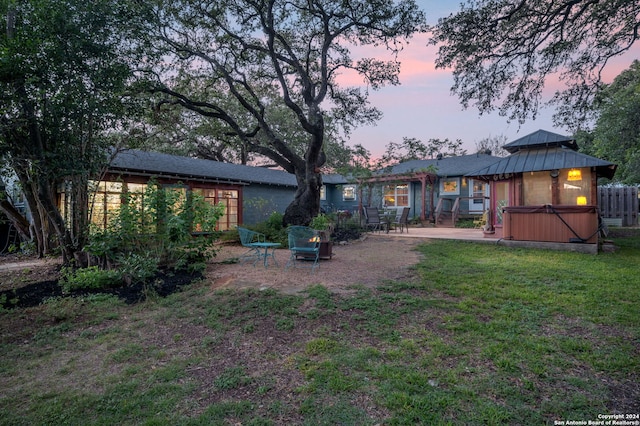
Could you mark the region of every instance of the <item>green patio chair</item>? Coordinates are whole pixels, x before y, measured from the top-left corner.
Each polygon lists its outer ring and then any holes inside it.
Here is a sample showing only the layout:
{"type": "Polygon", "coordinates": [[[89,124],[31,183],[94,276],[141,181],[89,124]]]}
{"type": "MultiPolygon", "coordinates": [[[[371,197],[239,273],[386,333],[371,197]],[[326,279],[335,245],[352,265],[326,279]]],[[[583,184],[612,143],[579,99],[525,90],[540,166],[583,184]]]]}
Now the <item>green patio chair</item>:
{"type": "Polygon", "coordinates": [[[253,260],[255,265],[256,262],[261,259],[261,252],[259,246],[255,245],[257,243],[262,243],[266,242],[266,238],[264,234],[241,227],[238,226],[237,228],[242,246],[248,249],[246,252],[240,256],[239,260],[242,262],[253,260]]]}
{"type": "Polygon", "coordinates": [[[287,228],[290,257],[285,267],[287,269],[292,266],[294,267],[301,266],[305,263],[311,267],[312,273],[319,265],[320,237],[317,231],[309,227],[303,226],[290,226],[287,228]]]}

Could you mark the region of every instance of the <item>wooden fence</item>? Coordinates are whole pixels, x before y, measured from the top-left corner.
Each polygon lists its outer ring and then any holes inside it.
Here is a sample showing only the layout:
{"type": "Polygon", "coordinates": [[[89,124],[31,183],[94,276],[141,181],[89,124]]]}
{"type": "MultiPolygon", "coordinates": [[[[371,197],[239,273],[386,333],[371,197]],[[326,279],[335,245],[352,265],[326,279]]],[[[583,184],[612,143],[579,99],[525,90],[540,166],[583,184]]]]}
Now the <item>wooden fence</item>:
{"type": "Polygon", "coordinates": [[[638,187],[598,187],[598,204],[602,217],[608,225],[617,226],[636,226],[639,224],[638,219],[639,208],[638,187]]]}

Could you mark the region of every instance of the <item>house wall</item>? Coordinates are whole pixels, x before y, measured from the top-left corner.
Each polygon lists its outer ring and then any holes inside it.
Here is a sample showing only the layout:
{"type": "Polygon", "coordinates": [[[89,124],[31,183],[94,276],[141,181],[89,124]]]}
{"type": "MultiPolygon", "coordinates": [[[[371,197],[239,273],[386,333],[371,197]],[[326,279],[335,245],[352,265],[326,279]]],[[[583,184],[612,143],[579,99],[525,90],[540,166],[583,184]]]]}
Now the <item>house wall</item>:
{"type": "Polygon", "coordinates": [[[243,200],[242,204],[243,218],[242,223],[249,225],[261,222],[265,220],[274,212],[284,213],[287,207],[294,199],[296,187],[279,186],[258,184],[252,184],[243,187],[243,200]]]}

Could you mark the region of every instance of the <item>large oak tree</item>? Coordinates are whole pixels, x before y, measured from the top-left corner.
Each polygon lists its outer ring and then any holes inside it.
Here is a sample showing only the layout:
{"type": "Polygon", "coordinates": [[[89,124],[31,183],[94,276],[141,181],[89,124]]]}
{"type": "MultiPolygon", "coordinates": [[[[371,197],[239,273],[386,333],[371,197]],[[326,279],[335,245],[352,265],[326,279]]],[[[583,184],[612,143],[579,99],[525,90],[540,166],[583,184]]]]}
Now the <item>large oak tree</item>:
{"type": "Polygon", "coordinates": [[[415,32],[425,30],[425,18],[413,0],[214,0],[157,1],[155,11],[157,19],[154,31],[168,63],[174,65],[158,72],[158,91],[168,96],[168,100],[223,123],[225,134],[234,136],[249,150],[269,159],[296,176],[298,187],[294,199],[284,213],[285,224],[307,224],[319,211],[319,196],[322,183],[321,168],[326,163],[325,138],[328,117],[346,132],[355,126],[377,120],[381,114],[367,103],[367,89],[398,83],[399,64],[395,55],[415,32]],[[364,79],[368,88],[344,87],[338,84],[342,72],[356,73],[364,79]],[[387,61],[363,54],[379,55],[381,51],[371,52],[370,46],[384,46],[392,53],[387,61]],[[211,90],[181,91],[187,79],[211,90]],[[282,123],[295,123],[297,131],[282,130],[282,123]],[[356,60],[351,56],[356,47],[361,56],[356,60]]]}
{"type": "Polygon", "coordinates": [[[561,82],[565,87],[556,91],[553,101],[558,102],[559,108],[555,118],[558,123],[579,127],[587,115],[594,96],[601,84],[601,76],[603,69],[611,59],[627,51],[640,37],[640,2],[633,0],[480,0],[464,3],[460,11],[440,20],[433,30],[432,42],[440,46],[436,64],[440,68],[452,68],[454,77],[453,92],[458,95],[464,107],[474,105],[483,113],[498,109],[500,113],[521,122],[537,115],[545,84],[551,79],[561,82]]]}

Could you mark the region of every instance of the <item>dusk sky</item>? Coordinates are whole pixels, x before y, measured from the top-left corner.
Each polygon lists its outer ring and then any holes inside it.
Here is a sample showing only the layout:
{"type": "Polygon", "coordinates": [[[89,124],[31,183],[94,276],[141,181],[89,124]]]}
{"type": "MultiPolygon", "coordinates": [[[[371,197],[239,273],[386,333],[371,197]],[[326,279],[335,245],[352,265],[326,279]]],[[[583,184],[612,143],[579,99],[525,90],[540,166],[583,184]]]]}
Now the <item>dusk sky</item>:
{"type": "MultiPolygon", "coordinates": [[[[427,36],[421,35],[413,38],[400,56],[401,65],[400,86],[388,86],[370,93],[370,102],[383,112],[384,116],[375,126],[359,127],[351,136],[349,145],[362,144],[376,157],[383,153],[386,145],[390,142],[401,142],[403,137],[417,138],[424,142],[434,138],[455,140],[460,138],[468,152],[473,154],[477,142],[485,138],[504,135],[509,142],[540,129],[568,135],[570,131],[566,129],[555,127],[552,122],[553,109],[541,110],[536,121],[529,121],[522,125],[516,122],[509,123],[506,117],[500,117],[497,113],[480,116],[477,109],[471,107],[464,111],[456,96],[451,95],[450,91],[453,81],[451,70],[436,70],[434,65],[437,47],[427,46],[427,36]]],[[[435,24],[440,17],[446,16],[459,10],[458,2],[437,0],[415,0],[426,13],[429,24],[435,24]]],[[[623,70],[629,68],[633,60],[640,58],[640,47],[637,42],[632,52],[618,58],[605,69],[607,84],[623,70]]],[[[549,96],[543,101],[548,101],[554,90],[548,89],[549,96]]],[[[551,88],[555,82],[548,81],[546,87],[551,88]]]]}

